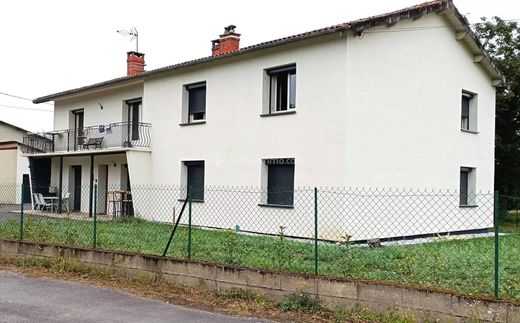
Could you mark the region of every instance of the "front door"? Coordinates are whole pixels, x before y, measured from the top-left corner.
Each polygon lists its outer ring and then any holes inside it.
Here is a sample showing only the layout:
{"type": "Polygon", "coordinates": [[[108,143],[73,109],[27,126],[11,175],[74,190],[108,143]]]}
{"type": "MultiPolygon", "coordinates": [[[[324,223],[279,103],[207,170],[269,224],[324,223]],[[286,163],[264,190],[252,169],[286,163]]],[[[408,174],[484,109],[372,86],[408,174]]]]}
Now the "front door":
{"type": "Polygon", "coordinates": [[[22,180],[23,190],[22,201],[24,204],[29,203],[31,203],[31,190],[30,185],[29,174],[23,174],[22,180]]]}
{"type": "Polygon", "coordinates": [[[82,167],[80,166],[72,166],[73,174],[73,190],[74,194],[73,199],[73,211],[80,211],[81,207],[81,200],[82,186],[81,182],[82,172],[82,167]]]}

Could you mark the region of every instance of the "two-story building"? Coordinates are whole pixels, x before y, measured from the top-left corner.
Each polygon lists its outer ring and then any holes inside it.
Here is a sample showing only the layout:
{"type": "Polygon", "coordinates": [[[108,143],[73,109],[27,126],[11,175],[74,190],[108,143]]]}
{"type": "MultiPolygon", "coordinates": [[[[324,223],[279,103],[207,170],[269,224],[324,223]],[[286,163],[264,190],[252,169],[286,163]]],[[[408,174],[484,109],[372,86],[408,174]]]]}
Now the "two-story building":
{"type": "MultiPolygon", "coordinates": [[[[336,25],[241,48],[235,26],[229,26],[212,44],[211,56],[148,71],[144,70],[144,54],[129,51],[127,76],[37,98],[34,103],[54,101],[55,109],[54,124],[56,131],[45,134],[46,140],[26,138],[26,144],[35,148],[27,154],[33,164],[51,163],[46,176],[52,185],[71,192],[70,209],[92,211],[91,194],[81,194],[81,190],[90,189],[96,180],[100,188],[99,212],[109,212],[105,192],[115,186],[128,191],[149,185],[192,186],[194,200],[207,204],[204,187],[213,185],[258,187],[265,191],[252,206],[260,212],[277,212],[270,207],[293,207],[295,203],[294,188],[302,186],[417,188],[460,190],[460,207],[473,206],[471,192],[493,190],[494,172],[494,141],[495,87],[501,84],[502,78],[465,20],[449,0],[436,0],[398,11],[336,25]]],[[[163,202],[149,192],[141,199],[134,197],[135,213],[147,219],[162,219],[156,212],[146,212],[147,205],[154,204],[154,211],[163,202]]],[[[200,225],[214,226],[210,218],[200,225]]],[[[164,207],[164,214],[172,213],[170,207],[164,207]]],[[[461,224],[460,229],[472,229],[461,224]]],[[[295,214],[293,221],[301,221],[295,214]]]]}

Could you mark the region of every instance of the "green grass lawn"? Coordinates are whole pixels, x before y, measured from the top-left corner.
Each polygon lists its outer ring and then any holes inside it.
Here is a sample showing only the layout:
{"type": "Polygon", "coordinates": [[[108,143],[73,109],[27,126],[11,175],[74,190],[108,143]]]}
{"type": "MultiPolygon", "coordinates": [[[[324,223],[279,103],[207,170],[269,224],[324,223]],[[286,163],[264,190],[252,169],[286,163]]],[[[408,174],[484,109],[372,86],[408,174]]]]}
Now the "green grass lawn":
{"type": "MultiPolygon", "coordinates": [[[[440,287],[471,294],[493,294],[494,279],[494,255],[493,238],[474,238],[476,239],[443,241],[413,245],[399,245],[373,249],[362,247],[319,243],[319,270],[321,274],[371,280],[393,281],[428,286],[440,287]]],[[[309,242],[301,242],[279,237],[263,237],[239,234],[232,231],[224,231],[192,229],[192,258],[205,261],[297,272],[313,273],[314,264],[314,253],[313,244],[309,242]]],[[[172,228],[172,225],[136,220],[97,222],[97,244],[99,248],[153,254],[162,254],[172,228]]],[[[92,247],[93,223],[88,221],[60,220],[49,219],[40,221],[25,221],[24,239],[31,241],[92,247]]],[[[500,237],[500,265],[501,277],[500,292],[503,297],[520,298],[520,233],[513,233],[500,237]]],[[[187,258],[187,228],[180,227],[173,241],[168,256],[187,258]]],[[[18,239],[20,225],[15,221],[0,222],[0,238],[18,239]]]]}

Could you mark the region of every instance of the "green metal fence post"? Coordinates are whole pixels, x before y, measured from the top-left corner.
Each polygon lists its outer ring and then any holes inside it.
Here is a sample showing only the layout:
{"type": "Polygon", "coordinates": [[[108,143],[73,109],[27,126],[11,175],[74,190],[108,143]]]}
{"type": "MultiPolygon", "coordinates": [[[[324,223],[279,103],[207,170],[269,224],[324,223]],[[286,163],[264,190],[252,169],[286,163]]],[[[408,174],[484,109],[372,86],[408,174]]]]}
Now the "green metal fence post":
{"type": "Polygon", "coordinates": [[[22,182],[21,188],[21,192],[20,211],[20,225],[19,240],[23,240],[24,236],[24,185],[22,182]]]}
{"type": "Polygon", "coordinates": [[[318,275],[318,190],[315,186],[314,191],[314,274],[318,275]]]}
{"type": "Polygon", "coordinates": [[[188,189],[189,190],[188,195],[189,202],[188,209],[188,259],[191,259],[192,247],[192,186],[190,185],[188,189]]]}
{"type": "Polygon", "coordinates": [[[96,248],[97,246],[97,187],[98,189],[97,179],[96,182],[94,185],[93,210],[93,248],[96,248]]]}
{"type": "Polygon", "coordinates": [[[494,272],[495,275],[494,280],[494,291],[495,297],[499,297],[499,209],[499,195],[496,190],[494,198],[494,257],[495,255],[494,272]]]}

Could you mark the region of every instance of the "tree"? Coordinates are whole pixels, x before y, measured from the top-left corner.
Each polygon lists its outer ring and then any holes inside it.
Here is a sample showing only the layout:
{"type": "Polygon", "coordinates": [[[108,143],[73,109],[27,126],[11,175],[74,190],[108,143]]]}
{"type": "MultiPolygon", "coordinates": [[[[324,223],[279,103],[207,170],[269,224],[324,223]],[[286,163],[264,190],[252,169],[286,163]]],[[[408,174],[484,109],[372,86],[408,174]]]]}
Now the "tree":
{"type": "Polygon", "coordinates": [[[505,78],[505,85],[497,89],[496,104],[495,167],[495,189],[504,194],[520,196],[520,27],[517,22],[504,20],[498,17],[493,17],[490,21],[482,17],[482,22],[476,25],[475,30],[477,35],[496,66],[505,78]]]}

